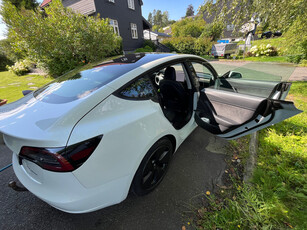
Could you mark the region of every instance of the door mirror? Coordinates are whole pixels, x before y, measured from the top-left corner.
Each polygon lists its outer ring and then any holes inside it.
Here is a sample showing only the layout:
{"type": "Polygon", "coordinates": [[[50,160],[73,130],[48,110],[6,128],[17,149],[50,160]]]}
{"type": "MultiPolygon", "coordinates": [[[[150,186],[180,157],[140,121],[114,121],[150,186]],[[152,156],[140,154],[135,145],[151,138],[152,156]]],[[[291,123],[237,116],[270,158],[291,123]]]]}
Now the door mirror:
{"type": "Polygon", "coordinates": [[[22,92],[24,96],[25,96],[33,91],[34,90],[23,90],[22,92]]]}
{"type": "Polygon", "coordinates": [[[238,72],[231,71],[228,76],[228,78],[236,78],[234,79],[242,78],[242,74],[238,72]]]}

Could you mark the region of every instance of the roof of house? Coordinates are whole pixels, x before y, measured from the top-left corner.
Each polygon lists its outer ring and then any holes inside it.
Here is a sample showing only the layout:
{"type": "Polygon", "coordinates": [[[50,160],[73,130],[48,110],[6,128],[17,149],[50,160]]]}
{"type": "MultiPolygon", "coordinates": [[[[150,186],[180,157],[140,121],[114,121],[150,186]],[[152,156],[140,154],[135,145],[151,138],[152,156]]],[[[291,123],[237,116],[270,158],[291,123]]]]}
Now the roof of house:
{"type": "MultiPolygon", "coordinates": [[[[48,5],[52,0],[43,0],[43,1],[40,6],[40,7],[44,7],[48,5]]],[[[143,5],[143,1],[141,0],[139,0],[140,5],[142,6],[143,5]]]]}
{"type": "Polygon", "coordinates": [[[44,7],[49,4],[52,0],[43,0],[43,1],[40,6],[40,7],[44,7]]]}
{"type": "Polygon", "coordinates": [[[154,34],[158,36],[165,37],[171,37],[171,36],[165,33],[163,33],[155,31],[150,31],[151,34],[154,34]]]}
{"type": "Polygon", "coordinates": [[[152,25],[143,17],[142,16],[143,25],[143,29],[151,29],[152,27],[152,25]]]}

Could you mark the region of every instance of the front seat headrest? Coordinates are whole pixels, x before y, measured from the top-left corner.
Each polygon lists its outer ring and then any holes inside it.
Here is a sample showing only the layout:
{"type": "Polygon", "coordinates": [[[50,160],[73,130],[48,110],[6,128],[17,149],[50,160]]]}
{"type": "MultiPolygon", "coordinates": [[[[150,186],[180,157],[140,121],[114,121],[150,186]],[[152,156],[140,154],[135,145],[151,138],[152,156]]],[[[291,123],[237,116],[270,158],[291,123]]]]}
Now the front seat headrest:
{"type": "Polygon", "coordinates": [[[176,72],[174,67],[172,67],[168,66],[165,71],[164,74],[164,78],[165,80],[169,80],[176,81],[176,72]]]}

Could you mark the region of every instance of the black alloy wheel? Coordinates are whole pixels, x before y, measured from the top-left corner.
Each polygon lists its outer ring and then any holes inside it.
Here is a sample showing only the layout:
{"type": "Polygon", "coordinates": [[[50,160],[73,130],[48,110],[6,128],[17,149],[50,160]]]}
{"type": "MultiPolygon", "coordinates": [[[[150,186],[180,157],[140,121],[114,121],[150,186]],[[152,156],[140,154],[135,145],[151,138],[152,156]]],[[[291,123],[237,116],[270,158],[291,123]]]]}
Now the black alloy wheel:
{"type": "Polygon", "coordinates": [[[135,194],[140,196],[147,194],[153,190],[161,182],[164,177],[166,173],[172,157],[173,151],[173,147],[171,141],[167,138],[163,138],[157,142],[153,145],[145,156],[138,169],[134,178],[132,185],[132,190],[135,194]]]}

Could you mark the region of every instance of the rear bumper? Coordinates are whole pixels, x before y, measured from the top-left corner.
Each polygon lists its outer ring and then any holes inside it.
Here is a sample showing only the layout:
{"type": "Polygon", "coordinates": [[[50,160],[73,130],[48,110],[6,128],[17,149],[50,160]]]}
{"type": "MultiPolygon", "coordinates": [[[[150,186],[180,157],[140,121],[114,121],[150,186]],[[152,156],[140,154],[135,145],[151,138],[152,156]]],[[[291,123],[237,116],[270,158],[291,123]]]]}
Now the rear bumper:
{"type": "Polygon", "coordinates": [[[224,51],[211,51],[211,55],[214,56],[224,56],[224,51]]]}
{"type": "Polygon", "coordinates": [[[25,162],[21,165],[19,164],[17,155],[13,153],[13,168],[16,175],[22,184],[32,193],[50,205],[65,212],[72,213],[84,213],[94,211],[120,202],[126,198],[128,191],[125,191],[127,182],[129,180],[129,176],[120,178],[99,186],[91,188],[85,188],[72,173],[58,173],[45,170],[29,162],[25,162]]]}

